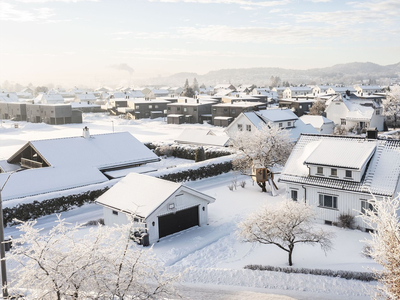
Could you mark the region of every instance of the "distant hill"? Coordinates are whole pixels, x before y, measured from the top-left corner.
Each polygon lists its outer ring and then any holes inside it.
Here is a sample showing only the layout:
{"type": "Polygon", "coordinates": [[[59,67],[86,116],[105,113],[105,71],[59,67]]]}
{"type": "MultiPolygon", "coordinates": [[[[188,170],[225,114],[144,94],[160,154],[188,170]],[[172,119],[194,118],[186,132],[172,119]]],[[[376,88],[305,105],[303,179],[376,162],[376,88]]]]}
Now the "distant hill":
{"type": "Polygon", "coordinates": [[[183,86],[187,78],[190,85],[195,77],[199,84],[213,85],[225,83],[230,83],[234,85],[245,84],[255,84],[259,86],[269,86],[271,76],[277,76],[283,81],[288,81],[294,84],[301,84],[299,83],[312,84],[332,83],[353,84],[358,83],[364,80],[377,80],[379,84],[388,84],[389,78],[396,78],[400,77],[400,63],[384,66],[369,62],[353,62],[355,63],[338,64],[331,67],[310,69],[306,70],[298,70],[278,68],[254,68],[232,69],[223,69],[209,72],[203,75],[187,72],[179,73],[166,77],[160,77],[147,79],[149,84],[158,85],[183,86]]]}

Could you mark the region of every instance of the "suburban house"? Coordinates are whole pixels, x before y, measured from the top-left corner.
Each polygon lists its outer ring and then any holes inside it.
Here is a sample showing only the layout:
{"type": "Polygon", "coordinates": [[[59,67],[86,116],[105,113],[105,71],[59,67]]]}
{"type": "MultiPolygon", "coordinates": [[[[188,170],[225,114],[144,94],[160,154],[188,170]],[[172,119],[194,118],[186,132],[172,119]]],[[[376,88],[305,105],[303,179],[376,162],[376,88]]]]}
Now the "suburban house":
{"type": "Polygon", "coordinates": [[[213,146],[226,147],[229,145],[230,137],[225,133],[216,135],[212,130],[202,129],[190,129],[186,128],[175,140],[175,142],[181,144],[185,144],[205,146],[213,146]]]}
{"type": "Polygon", "coordinates": [[[111,226],[115,224],[122,225],[133,221],[139,231],[148,233],[150,245],[164,237],[195,226],[205,226],[208,222],[208,204],[213,203],[216,199],[182,184],[169,181],[141,174],[130,173],[109,190],[97,199],[96,203],[104,207],[103,209],[105,225],[111,226]]]}
{"type": "Polygon", "coordinates": [[[345,94],[356,93],[356,91],[353,87],[349,86],[333,86],[329,88],[328,89],[325,93],[329,95],[338,94],[345,94]]]}
{"type": "Polygon", "coordinates": [[[308,86],[301,86],[297,87],[288,87],[283,91],[282,96],[283,99],[288,99],[295,98],[299,96],[303,95],[303,96],[311,93],[312,92],[312,88],[308,86]]]}
{"type": "Polygon", "coordinates": [[[168,96],[173,98],[175,97],[179,97],[183,91],[183,88],[179,87],[172,87],[168,89],[169,93],[169,95],[168,96]]]}
{"type": "Polygon", "coordinates": [[[335,126],[334,122],[328,119],[323,116],[313,115],[304,115],[299,118],[306,124],[310,124],[321,134],[333,134],[335,126]]]}
{"type": "Polygon", "coordinates": [[[171,102],[163,99],[151,99],[147,100],[144,98],[134,98],[132,99],[127,99],[129,108],[133,109],[132,114],[134,114],[135,119],[150,118],[152,119],[160,117],[165,117],[167,110],[167,105],[171,102]]]}
{"type": "Polygon", "coordinates": [[[371,95],[377,93],[381,93],[383,92],[383,88],[379,86],[375,85],[355,85],[354,87],[357,92],[356,94],[360,96],[369,95],[371,95]]]}
{"type": "Polygon", "coordinates": [[[156,155],[128,132],[123,132],[104,134],[90,135],[89,130],[86,126],[83,131],[83,135],[74,137],[31,141],[27,143],[17,151],[7,160],[2,162],[0,166],[6,166],[6,170],[2,169],[2,173],[13,168],[22,168],[23,170],[12,175],[2,194],[3,201],[5,200],[18,198],[95,184],[107,182],[113,178],[112,173],[117,170],[128,169],[135,172],[135,168],[147,163],[160,161],[156,155]]]}
{"type": "Polygon", "coordinates": [[[348,130],[364,131],[368,128],[376,128],[381,132],[384,128],[384,117],[382,114],[382,108],[375,102],[362,100],[362,102],[356,99],[352,100],[339,94],[336,94],[326,101],[326,110],[325,108],[326,117],[331,120],[337,125],[342,125],[348,130]]]}
{"type": "Polygon", "coordinates": [[[231,84],[219,84],[215,86],[214,87],[214,93],[218,93],[219,91],[230,90],[230,92],[234,91],[236,90],[235,86],[234,86],[231,84]]]}
{"type": "Polygon", "coordinates": [[[189,98],[184,98],[182,102],[171,103],[167,104],[167,124],[198,123],[202,123],[205,121],[210,121],[211,123],[212,118],[211,109],[212,105],[218,101],[189,98]]]}
{"type": "Polygon", "coordinates": [[[224,103],[216,104],[212,105],[212,122],[214,126],[220,126],[225,127],[229,125],[232,121],[244,111],[248,111],[261,110],[266,109],[266,103],[258,102],[249,102],[242,101],[238,102],[228,103],[224,103]]]}
{"type": "Polygon", "coordinates": [[[327,93],[327,90],[331,87],[333,86],[330,85],[317,85],[312,87],[311,93],[315,96],[319,94],[323,94],[327,93]]]}
{"type": "Polygon", "coordinates": [[[169,95],[169,91],[166,89],[152,89],[147,92],[148,93],[141,91],[145,94],[145,98],[152,99],[158,98],[161,97],[168,97],[169,95]]]}
{"type": "MultiPolygon", "coordinates": [[[[377,131],[370,131],[367,138],[352,136],[336,136],[305,134],[300,136],[281,174],[279,181],[286,184],[286,197],[295,201],[304,201],[314,207],[319,221],[326,224],[334,224],[339,222],[339,215],[346,214],[356,216],[372,208],[367,201],[375,196],[378,201],[385,197],[395,197],[400,191],[400,140],[377,139],[377,131]]],[[[369,230],[360,218],[354,218],[357,227],[369,230]]]]}
{"type": "Polygon", "coordinates": [[[54,93],[48,94],[50,93],[42,93],[44,94],[40,94],[34,99],[34,103],[43,104],[64,104],[64,99],[62,96],[62,95],[54,93]]]}
{"type": "Polygon", "coordinates": [[[297,140],[301,133],[313,133],[318,134],[318,131],[309,124],[304,124],[291,110],[285,109],[268,109],[270,110],[265,110],[246,112],[241,113],[224,131],[232,138],[240,131],[254,132],[267,124],[271,124],[277,126],[282,129],[288,130],[290,138],[294,143],[297,140]]]}
{"type": "Polygon", "coordinates": [[[270,102],[277,101],[279,97],[277,92],[275,91],[273,91],[268,88],[254,88],[250,94],[254,97],[262,99],[266,98],[265,99],[266,102],[270,102]]]}
{"type": "Polygon", "coordinates": [[[278,98],[282,98],[283,97],[283,93],[286,89],[288,87],[285,87],[281,86],[283,87],[277,86],[279,87],[273,87],[271,90],[271,91],[276,93],[278,96],[278,98]]]}
{"type": "Polygon", "coordinates": [[[308,114],[311,107],[314,104],[315,100],[311,98],[307,97],[303,98],[302,96],[302,98],[290,99],[280,99],[279,102],[279,107],[282,108],[286,108],[290,109],[299,117],[303,116],[304,114],[308,114]]]}
{"type": "Polygon", "coordinates": [[[87,93],[83,93],[77,94],[75,95],[74,102],[80,103],[91,104],[95,104],[95,103],[97,100],[96,96],[92,93],[85,92],[87,93]]]}

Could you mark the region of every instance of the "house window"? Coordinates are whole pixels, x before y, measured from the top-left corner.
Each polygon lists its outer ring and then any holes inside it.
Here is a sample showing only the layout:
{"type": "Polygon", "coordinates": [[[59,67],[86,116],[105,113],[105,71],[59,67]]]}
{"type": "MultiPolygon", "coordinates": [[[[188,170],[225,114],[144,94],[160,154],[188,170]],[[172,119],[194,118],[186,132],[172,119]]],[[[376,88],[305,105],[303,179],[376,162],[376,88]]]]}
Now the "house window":
{"type": "Polygon", "coordinates": [[[298,199],[298,191],[296,190],[291,190],[291,198],[293,201],[297,201],[298,199]]]}
{"type": "Polygon", "coordinates": [[[346,125],[346,119],[341,119],[341,125],[346,125]]]}
{"type": "Polygon", "coordinates": [[[366,200],[361,200],[361,213],[364,214],[367,212],[365,211],[375,211],[375,210],[372,204],[370,203],[366,200]]]}
{"type": "Polygon", "coordinates": [[[172,110],[171,109],[171,107],[168,107],[168,111],[172,110]]]}
{"type": "Polygon", "coordinates": [[[186,107],[182,110],[185,112],[187,112],[187,108],[186,107]]]}
{"type": "Polygon", "coordinates": [[[246,130],[250,132],[251,130],[251,125],[246,125],[246,130]]]}
{"type": "Polygon", "coordinates": [[[160,107],[157,105],[155,105],[156,110],[158,108],[160,107]]]}
{"type": "Polygon", "coordinates": [[[149,109],[152,109],[154,107],[151,105],[149,105],[149,109]]]}
{"type": "Polygon", "coordinates": [[[282,123],[279,123],[279,128],[280,128],[284,125],[282,123]]]}
{"type": "Polygon", "coordinates": [[[177,107],[177,111],[180,111],[180,107],[177,107]]]}
{"type": "Polygon", "coordinates": [[[235,110],[233,108],[231,111],[232,114],[235,114],[235,110]]]}
{"type": "Polygon", "coordinates": [[[345,177],[348,178],[352,178],[352,171],[350,170],[346,170],[345,173],[345,177]]]}
{"type": "Polygon", "coordinates": [[[118,215],[118,212],[114,210],[112,212],[113,215],[118,215]]]}
{"type": "Polygon", "coordinates": [[[242,131],[243,129],[243,125],[241,124],[237,124],[237,127],[239,131],[242,131]]]}
{"type": "Polygon", "coordinates": [[[136,109],[139,110],[139,105],[136,105],[136,109]]]}
{"type": "Polygon", "coordinates": [[[331,171],[331,176],[333,176],[337,177],[337,169],[332,168],[331,171]]]}
{"type": "Polygon", "coordinates": [[[194,108],[193,111],[197,111],[197,108],[194,108]]]}
{"type": "Polygon", "coordinates": [[[337,209],[337,198],[336,196],[320,194],[319,197],[319,205],[320,207],[337,209]]]}
{"type": "Polygon", "coordinates": [[[323,175],[323,167],[317,167],[317,174],[322,175],[323,175]]]}
{"type": "Polygon", "coordinates": [[[380,110],[378,108],[376,111],[376,115],[380,115],[380,110]]]}
{"type": "Polygon", "coordinates": [[[288,127],[290,127],[291,126],[291,122],[288,122],[288,127]]]}

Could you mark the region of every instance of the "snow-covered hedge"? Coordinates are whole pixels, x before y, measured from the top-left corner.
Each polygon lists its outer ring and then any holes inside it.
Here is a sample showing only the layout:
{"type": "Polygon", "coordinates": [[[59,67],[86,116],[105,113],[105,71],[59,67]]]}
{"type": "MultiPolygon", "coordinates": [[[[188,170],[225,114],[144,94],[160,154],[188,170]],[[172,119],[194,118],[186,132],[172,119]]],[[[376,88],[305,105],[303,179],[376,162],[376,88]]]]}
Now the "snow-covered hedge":
{"type": "Polygon", "coordinates": [[[89,191],[78,194],[71,195],[58,197],[56,198],[39,201],[35,201],[31,203],[26,203],[22,204],[12,207],[5,207],[3,210],[4,225],[14,225],[13,219],[17,219],[21,221],[25,221],[35,219],[43,216],[66,211],[74,207],[79,207],[86,203],[92,202],[108,190],[108,186],[102,189],[89,191]]]}
{"type": "Polygon", "coordinates": [[[265,271],[271,271],[289,273],[299,273],[304,274],[319,275],[333,277],[337,277],[345,279],[350,279],[364,281],[368,282],[377,280],[375,273],[364,272],[348,271],[340,270],[318,269],[297,268],[287,267],[261,266],[263,265],[246,265],[244,269],[258,270],[265,271]]]}
{"type": "MultiPolygon", "coordinates": [[[[175,144],[171,144],[151,142],[145,144],[149,149],[154,150],[154,153],[159,156],[172,156],[185,159],[195,160],[196,151],[200,146],[187,145],[175,144]]],[[[232,150],[228,148],[213,146],[203,146],[205,154],[205,158],[210,159],[230,155],[232,154],[232,150]]]]}

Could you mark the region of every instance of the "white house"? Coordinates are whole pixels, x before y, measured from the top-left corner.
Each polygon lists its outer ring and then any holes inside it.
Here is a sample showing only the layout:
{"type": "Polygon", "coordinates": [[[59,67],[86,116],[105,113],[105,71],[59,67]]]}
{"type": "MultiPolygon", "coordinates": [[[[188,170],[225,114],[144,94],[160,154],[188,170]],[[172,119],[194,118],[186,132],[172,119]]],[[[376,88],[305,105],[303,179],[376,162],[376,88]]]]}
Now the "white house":
{"type": "Polygon", "coordinates": [[[348,130],[352,129],[361,130],[368,128],[376,128],[381,132],[384,128],[384,117],[382,114],[382,109],[379,105],[372,103],[374,102],[360,104],[362,103],[357,100],[348,100],[340,95],[335,95],[326,101],[326,117],[331,120],[337,125],[342,125],[348,130]]]}
{"type": "Polygon", "coordinates": [[[150,244],[157,242],[161,238],[180,231],[196,226],[205,226],[208,222],[208,204],[213,203],[216,199],[182,184],[140,174],[131,173],[97,199],[96,203],[103,206],[104,219],[105,225],[126,224],[133,218],[135,224],[148,232],[150,244]]]}
{"type": "Polygon", "coordinates": [[[311,124],[319,133],[324,134],[332,134],[334,130],[335,125],[334,122],[322,116],[314,115],[304,115],[299,118],[306,124],[311,124]]]}
{"type": "Polygon", "coordinates": [[[225,147],[229,145],[230,137],[225,133],[220,134],[216,135],[213,131],[206,129],[193,129],[187,128],[176,138],[175,142],[181,144],[201,145],[204,146],[214,146],[225,147]]]}
{"type": "Polygon", "coordinates": [[[64,104],[64,99],[62,96],[62,95],[54,93],[51,94],[45,93],[41,94],[40,94],[34,99],[34,103],[45,104],[64,104]]]}
{"type": "Polygon", "coordinates": [[[289,131],[289,135],[292,141],[296,141],[301,133],[313,133],[318,134],[318,131],[311,125],[303,123],[291,110],[285,109],[272,109],[268,110],[265,110],[246,112],[241,113],[224,131],[232,138],[236,135],[238,131],[244,131],[253,132],[260,129],[263,125],[271,123],[278,127],[289,131]]]}
{"type": "Polygon", "coordinates": [[[90,104],[94,104],[97,100],[96,96],[92,93],[85,92],[85,93],[76,94],[74,100],[74,102],[81,103],[90,104]]]}
{"type": "Polygon", "coordinates": [[[288,87],[283,91],[282,96],[283,99],[288,99],[295,98],[299,96],[304,96],[311,93],[312,92],[312,88],[307,86],[303,86],[301,87],[288,87]]]}
{"type": "Polygon", "coordinates": [[[383,92],[383,88],[379,86],[375,85],[355,85],[354,87],[357,92],[358,97],[359,96],[362,96],[369,95],[377,93],[381,93],[383,92]]]}
{"type": "MultiPolygon", "coordinates": [[[[326,224],[336,223],[341,214],[348,214],[355,216],[372,207],[367,202],[374,195],[378,201],[385,197],[395,197],[400,191],[400,140],[376,139],[377,131],[372,138],[331,136],[327,135],[301,135],[294,148],[281,174],[280,182],[286,183],[286,196],[296,201],[304,201],[314,207],[319,221],[326,224]]],[[[356,226],[367,229],[365,224],[359,218],[355,218],[356,226]]]]}

